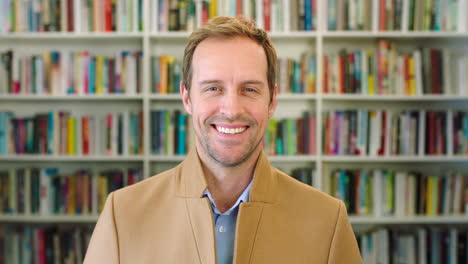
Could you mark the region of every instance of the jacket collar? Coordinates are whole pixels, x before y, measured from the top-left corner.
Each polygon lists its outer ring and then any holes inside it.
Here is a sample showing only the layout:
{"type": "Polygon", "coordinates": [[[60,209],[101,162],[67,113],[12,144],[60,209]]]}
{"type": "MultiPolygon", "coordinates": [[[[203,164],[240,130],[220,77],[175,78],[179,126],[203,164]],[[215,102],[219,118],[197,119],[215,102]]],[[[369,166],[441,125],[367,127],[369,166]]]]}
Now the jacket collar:
{"type": "MultiPolygon", "coordinates": [[[[201,161],[197,152],[196,148],[193,148],[178,168],[176,175],[176,195],[180,197],[189,198],[202,198],[207,186],[206,179],[202,167],[201,161]]],[[[251,192],[249,202],[253,202],[274,203],[276,198],[277,179],[272,172],[272,168],[263,150],[260,154],[255,167],[251,192]]]]}

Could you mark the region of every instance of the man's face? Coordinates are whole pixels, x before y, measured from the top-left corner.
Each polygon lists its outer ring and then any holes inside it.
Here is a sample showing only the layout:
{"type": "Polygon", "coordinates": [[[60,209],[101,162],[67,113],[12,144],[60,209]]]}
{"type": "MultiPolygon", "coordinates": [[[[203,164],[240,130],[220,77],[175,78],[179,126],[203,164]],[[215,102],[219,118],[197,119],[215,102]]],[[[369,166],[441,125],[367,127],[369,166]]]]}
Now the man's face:
{"type": "Polygon", "coordinates": [[[229,39],[209,38],[201,42],[195,50],[192,61],[192,82],[189,94],[182,84],[181,91],[185,108],[192,116],[196,137],[196,144],[198,151],[202,151],[212,160],[224,166],[237,166],[249,158],[261,148],[261,144],[269,119],[272,115],[276,106],[276,86],[273,99],[270,105],[270,94],[267,79],[267,65],[266,56],[262,47],[250,39],[238,37],[229,39]]]}

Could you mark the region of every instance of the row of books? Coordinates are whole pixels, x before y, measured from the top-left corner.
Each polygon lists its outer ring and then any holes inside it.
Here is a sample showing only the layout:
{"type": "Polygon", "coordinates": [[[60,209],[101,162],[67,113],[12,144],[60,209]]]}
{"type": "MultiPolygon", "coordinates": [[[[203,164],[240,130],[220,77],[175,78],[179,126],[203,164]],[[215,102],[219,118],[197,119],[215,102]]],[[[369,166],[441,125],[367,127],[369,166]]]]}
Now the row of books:
{"type": "Polygon", "coordinates": [[[15,32],[109,32],[113,31],[126,32],[133,32],[142,31],[143,23],[143,0],[137,0],[133,1],[125,0],[91,0],[87,1],[75,0],[67,0],[63,1],[51,0],[25,0],[21,1],[11,0],[4,0],[0,12],[0,33],[15,32]]]}
{"type": "Polygon", "coordinates": [[[337,53],[325,55],[323,61],[324,71],[323,92],[339,94],[347,93],[371,95],[379,94],[406,95],[440,94],[455,95],[468,95],[468,89],[466,85],[468,81],[467,73],[468,69],[468,56],[462,53],[447,49],[425,48],[415,50],[411,52],[398,52],[395,43],[380,39],[377,50],[367,49],[358,50],[350,52],[343,48],[337,53]]]}
{"type": "Polygon", "coordinates": [[[312,113],[304,112],[301,118],[287,118],[278,120],[274,118],[270,118],[264,139],[264,147],[265,153],[272,156],[279,155],[295,155],[299,154],[312,155],[316,154],[316,130],[315,115],[312,113]]]}
{"type": "Polygon", "coordinates": [[[399,217],[421,215],[431,216],[442,215],[453,215],[468,214],[468,175],[464,175],[460,172],[447,172],[441,175],[430,175],[417,172],[374,169],[375,170],[353,169],[338,169],[331,172],[330,179],[330,194],[344,201],[350,215],[379,217],[386,216],[394,216],[399,217]]]}
{"type": "Polygon", "coordinates": [[[65,155],[126,155],[143,153],[143,112],[133,112],[111,113],[104,115],[85,115],[79,116],[66,111],[51,111],[28,117],[16,117],[10,112],[0,112],[0,154],[42,154],[65,155]]]}
{"type": "Polygon", "coordinates": [[[0,94],[35,94],[42,95],[46,94],[55,95],[78,94],[78,95],[91,94],[134,94],[142,92],[143,56],[142,51],[120,51],[112,56],[97,55],[87,51],[46,51],[41,54],[28,55],[10,50],[0,54],[0,94]]]}
{"type": "Polygon", "coordinates": [[[0,226],[0,263],[11,264],[23,263],[27,264],[36,263],[83,263],[84,258],[92,233],[92,229],[88,227],[77,227],[73,228],[65,227],[45,227],[11,226],[0,226]]]}
{"type": "Polygon", "coordinates": [[[300,60],[296,60],[289,58],[278,58],[277,69],[277,82],[279,93],[316,93],[317,65],[316,56],[307,53],[303,53],[300,60]]]}
{"type": "Polygon", "coordinates": [[[173,111],[165,110],[153,110],[151,113],[151,150],[153,154],[166,155],[186,155],[190,146],[194,145],[194,133],[191,119],[188,114],[185,113],[178,110],[173,111]]]}
{"type": "Polygon", "coordinates": [[[311,168],[296,168],[291,171],[291,176],[295,179],[303,183],[308,185],[313,186],[314,182],[314,180],[316,177],[316,170],[315,170],[311,168]]]}
{"type": "MultiPolygon", "coordinates": [[[[289,58],[279,58],[277,64],[278,73],[277,74],[277,82],[280,93],[316,93],[316,78],[317,67],[316,56],[305,53],[302,55],[300,60],[296,60],[289,58]]],[[[179,84],[182,77],[182,66],[180,61],[176,60],[173,56],[162,55],[152,57],[151,61],[152,67],[152,79],[151,92],[159,94],[175,93],[179,93],[179,84]]]]}
{"type": "Polygon", "coordinates": [[[106,170],[97,172],[87,169],[82,169],[72,173],[63,173],[57,168],[24,168],[14,169],[12,168],[7,170],[0,170],[0,214],[27,215],[97,215],[102,211],[108,194],[123,187],[136,183],[143,179],[142,170],[139,168],[130,168],[126,170],[106,170]]]}
{"type": "Polygon", "coordinates": [[[325,113],[323,130],[324,140],[324,153],[328,155],[366,155],[377,156],[400,155],[468,155],[468,117],[466,112],[458,111],[435,111],[425,110],[413,111],[409,110],[396,112],[388,110],[333,110],[325,113]]]}
{"type": "Polygon", "coordinates": [[[359,1],[353,0],[330,0],[322,2],[327,4],[326,9],[327,18],[326,22],[328,30],[358,30],[371,31],[373,22],[372,19],[372,5],[375,0],[363,0],[359,1]]]}
{"type": "Polygon", "coordinates": [[[326,8],[328,17],[326,21],[328,30],[333,30],[396,31],[451,31],[466,32],[468,28],[468,20],[465,13],[468,9],[468,2],[461,0],[446,1],[442,0],[358,0],[329,0],[326,8]]]}
{"type": "Polygon", "coordinates": [[[151,58],[152,76],[151,92],[159,94],[179,93],[179,86],[182,76],[182,63],[172,56],[164,55],[159,56],[154,56],[151,58]]]}
{"type": "Polygon", "coordinates": [[[191,0],[157,0],[152,3],[152,27],[162,32],[171,31],[192,31],[200,25],[206,24],[208,20],[218,16],[229,16],[233,17],[242,16],[249,18],[254,19],[258,27],[265,29],[267,31],[308,31],[315,30],[317,26],[317,0],[298,1],[274,0],[203,0],[199,1],[191,0]]]}
{"type": "Polygon", "coordinates": [[[430,226],[428,227],[419,227],[412,230],[399,229],[395,228],[390,229],[386,228],[376,230],[372,232],[358,235],[357,238],[364,264],[389,264],[393,263],[422,264],[442,263],[453,264],[463,264],[468,263],[468,233],[467,229],[430,226]]]}
{"type": "Polygon", "coordinates": [[[460,31],[465,32],[467,29],[466,11],[468,7],[465,0],[444,1],[440,0],[432,0],[428,1],[414,0],[397,1],[389,0],[380,0],[375,3],[379,6],[373,9],[378,11],[378,29],[382,31],[401,30],[428,31],[460,31]]]}
{"type": "MultiPolygon", "coordinates": [[[[270,118],[264,141],[265,152],[269,155],[290,155],[303,154],[314,155],[316,150],[315,139],[315,116],[305,111],[302,118],[296,119],[291,118],[279,120],[270,118]]],[[[151,149],[153,154],[166,155],[184,155],[188,152],[189,146],[194,144],[194,133],[190,118],[187,114],[183,113],[178,110],[173,111],[165,110],[155,110],[151,112],[151,149]]]]}

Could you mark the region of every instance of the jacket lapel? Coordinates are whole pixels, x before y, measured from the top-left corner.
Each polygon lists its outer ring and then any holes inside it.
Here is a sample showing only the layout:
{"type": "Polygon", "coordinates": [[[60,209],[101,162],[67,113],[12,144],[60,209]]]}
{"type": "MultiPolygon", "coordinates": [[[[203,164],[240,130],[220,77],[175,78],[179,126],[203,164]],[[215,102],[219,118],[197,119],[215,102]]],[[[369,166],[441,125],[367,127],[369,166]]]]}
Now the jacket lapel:
{"type": "Polygon", "coordinates": [[[215,264],[215,247],[214,232],[213,228],[214,224],[210,205],[207,198],[187,198],[186,201],[187,209],[189,214],[190,222],[196,245],[198,252],[200,263],[205,264],[215,264]]]}
{"type": "Polygon", "coordinates": [[[251,263],[252,254],[254,250],[256,237],[258,234],[258,230],[261,223],[262,215],[265,208],[270,204],[275,203],[276,199],[276,194],[277,182],[275,176],[271,171],[271,167],[266,155],[262,152],[257,162],[254,174],[252,187],[250,195],[249,202],[240,204],[239,214],[237,219],[235,252],[234,257],[234,263],[251,263]]]}
{"type": "Polygon", "coordinates": [[[198,253],[200,264],[215,264],[216,260],[213,217],[211,207],[208,199],[202,197],[207,185],[199,159],[196,150],[192,148],[192,150],[182,164],[178,168],[179,170],[176,174],[177,187],[176,194],[179,197],[185,199],[190,225],[198,253]]]}
{"type": "MultiPolygon", "coordinates": [[[[214,227],[213,217],[210,204],[208,198],[201,198],[207,187],[206,179],[205,179],[198,155],[196,150],[193,148],[179,168],[176,174],[176,196],[184,198],[194,239],[199,257],[199,262],[203,264],[216,264],[216,257],[214,227]]],[[[272,169],[266,155],[262,152],[259,157],[255,168],[249,201],[240,205],[236,228],[236,239],[234,253],[234,263],[250,263],[252,255],[255,245],[255,241],[263,212],[265,207],[276,202],[276,196],[277,180],[275,174],[272,173],[272,169]]]]}
{"type": "Polygon", "coordinates": [[[233,263],[250,263],[255,240],[263,211],[264,204],[256,202],[241,203],[237,220],[236,233],[236,239],[234,259],[233,263]]]}

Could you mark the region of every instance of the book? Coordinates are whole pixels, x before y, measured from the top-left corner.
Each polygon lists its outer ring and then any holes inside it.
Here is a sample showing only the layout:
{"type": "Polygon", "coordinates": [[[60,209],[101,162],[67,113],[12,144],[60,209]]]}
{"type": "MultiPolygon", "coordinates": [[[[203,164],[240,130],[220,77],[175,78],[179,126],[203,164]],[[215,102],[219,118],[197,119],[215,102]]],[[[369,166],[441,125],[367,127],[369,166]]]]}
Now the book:
{"type": "Polygon", "coordinates": [[[433,216],[444,216],[465,214],[468,201],[462,194],[467,192],[466,176],[462,172],[452,171],[447,171],[439,175],[421,173],[417,171],[369,169],[338,169],[330,172],[330,187],[329,194],[344,201],[349,215],[382,217],[386,216],[397,217],[410,217],[418,215],[433,216]]]}
{"type": "Polygon", "coordinates": [[[302,53],[300,60],[295,60],[290,58],[282,57],[278,58],[277,68],[278,70],[277,75],[278,91],[283,94],[290,93],[306,93],[311,94],[316,93],[317,69],[317,65],[316,56],[309,53],[302,53]]]}
{"type": "Polygon", "coordinates": [[[466,55],[444,49],[427,48],[416,49],[411,52],[399,52],[394,43],[383,40],[379,42],[377,53],[367,49],[352,51],[343,50],[324,56],[323,87],[323,92],[339,94],[347,93],[371,95],[377,94],[382,95],[420,95],[429,94],[462,95],[467,94],[464,74],[466,55]],[[376,80],[376,87],[373,86],[376,80]]]}
{"type": "Polygon", "coordinates": [[[2,12],[0,22],[0,33],[19,32],[111,32],[119,31],[124,32],[142,32],[143,16],[142,9],[144,4],[141,0],[129,2],[122,0],[117,1],[107,0],[102,1],[94,0],[85,1],[75,0],[46,0],[42,1],[32,0],[26,1],[8,1],[3,4],[2,12]]]}
{"type": "Polygon", "coordinates": [[[81,169],[73,173],[63,173],[57,168],[46,168],[42,169],[34,168],[23,168],[19,169],[0,170],[0,189],[2,192],[0,195],[0,214],[9,215],[94,215],[102,210],[102,207],[96,208],[97,205],[103,205],[108,194],[113,191],[140,181],[144,178],[143,177],[141,168],[130,168],[123,170],[105,170],[94,172],[88,169],[81,169]],[[97,177],[99,181],[94,181],[92,177],[97,177]],[[101,187],[95,186],[97,183],[101,183],[101,187]]]}
{"type": "Polygon", "coordinates": [[[270,119],[266,132],[264,140],[264,148],[266,153],[272,156],[277,155],[315,155],[315,134],[315,115],[307,112],[303,114],[301,118],[270,119]]]}
{"type": "Polygon", "coordinates": [[[427,227],[420,227],[415,229],[393,228],[381,228],[356,235],[358,243],[364,263],[401,263],[466,263],[466,255],[467,241],[466,236],[467,232],[464,228],[450,227],[442,227],[431,226],[427,227]]]}
{"type": "Polygon", "coordinates": [[[131,53],[127,51],[118,52],[116,57],[90,54],[90,52],[48,51],[34,55],[19,55],[13,51],[8,51],[0,54],[0,75],[7,77],[6,81],[0,82],[0,93],[7,94],[63,95],[76,94],[74,95],[114,94],[118,93],[137,94],[142,92],[142,52],[137,51],[131,53]]]}
{"type": "Polygon", "coordinates": [[[316,30],[317,26],[317,0],[302,0],[298,1],[272,0],[234,0],[230,1],[208,0],[197,1],[191,0],[157,0],[154,6],[158,8],[154,13],[157,18],[158,23],[150,23],[155,26],[152,30],[161,32],[174,31],[193,31],[197,26],[206,24],[211,19],[217,16],[228,16],[235,17],[242,16],[254,20],[257,26],[269,32],[284,31],[309,31],[316,30]]]}
{"type": "Polygon", "coordinates": [[[176,60],[174,57],[170,56],[162,55],[164,56],[153,56],[151,59],[152,70],[151,87],[151,92],[158,94],[166,94],[170,93],[172,94],[179,93],[179,86],[181,79],[181,62],[176,60]]]}
{"type": "Polygon", "coordinates": [[[330,30],[393,31],[437,31],[460,32],[466,32],[468,23],[467,17],[462,13],[467,11],[467,2],[464,0],[447,1],[443,0],[365,0],[361,1],[353,0],[331,0],[326,7],[328,19],[326,24],[329,31],[330,30]]]}
{"type": "Polygon", "coordinates": [[[150,119],[151,127],[150,133],[151,145],[151,151],[153,154],[164,155],[187,155],[193,140],[190,136],[191,133],[189,124],[192,122],[189,115],[178,110],[173,111],[165,110],[154,110],[150,112],[151,121],[150,119]]]}
{"type": "Polygon", "coordinates": [[[59,229],[55,227],[40,227],[22,226],[18,227],[6,225],[0,227],[0,260],[3,263],[21,263],[20,262],[31,263],[34,259],[38,263],[46,263],[50,262],[63,263],[69,262],[76,263],[82,263],[83,261],[86,249],[92,234],[92,228],[88,227],[67,227],[59,229]]]}
{"type": "Polygon", "coordinates": [[[462,111],[454,111],[420,110],[380,110],[334,110],[325,112],[323,122],[323,133],[327,144],[322,145],[324,155],[395,156],[401,155],[410,156],[437,155],[466,155],[466,141],[467,137],[465,131],[466,113],[462,111]]]}
{"type": "Polygon", "coordinates": [[[0,112],[0,154],[31,154],[54,155],[133,155],[143,154],[143,120],[142,112],[124,112],[108,114],[104,117],[106,122],[100,123],[101,115],[92,116],[87,114],[80,116],[74,115],[66,111],[51,111],[47,113],[40,113],[33,116],[17,118],[12,112],[0,112]],[[101,147],[100,139],[104,140],[105,146],[101,147]]]}

